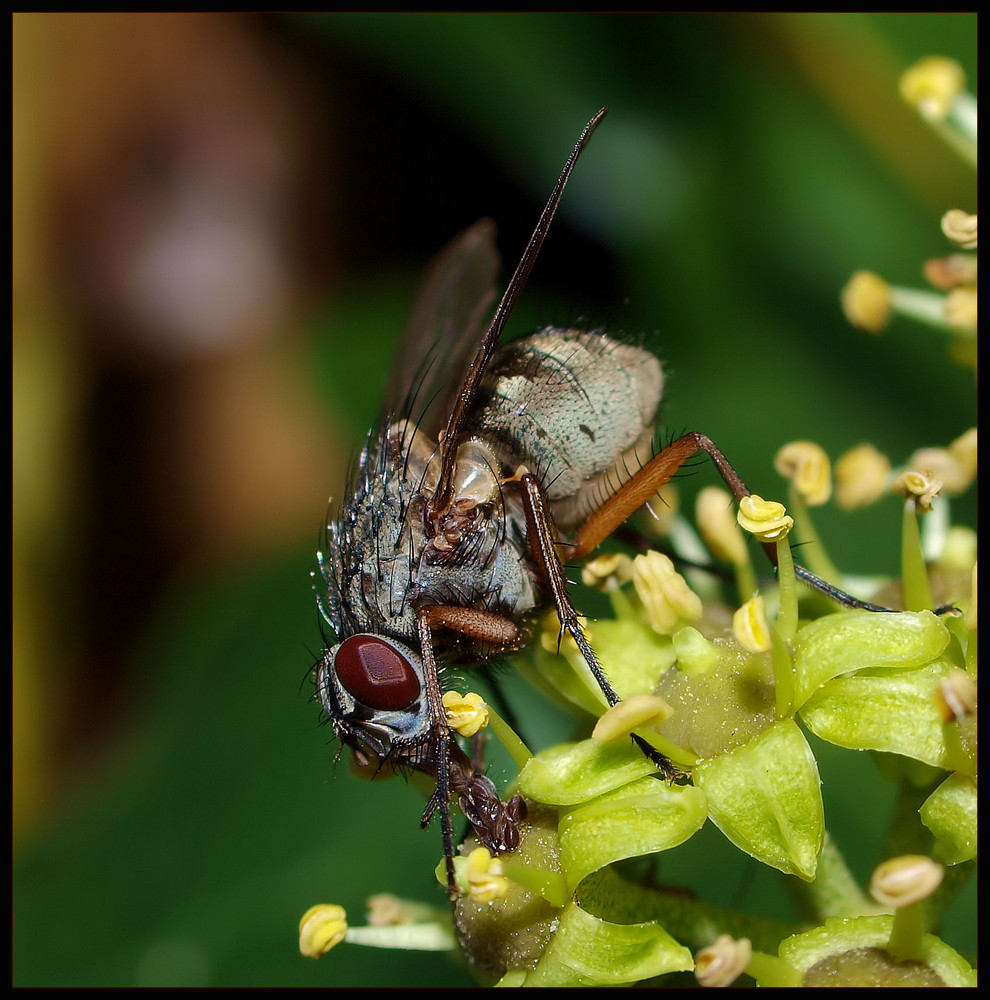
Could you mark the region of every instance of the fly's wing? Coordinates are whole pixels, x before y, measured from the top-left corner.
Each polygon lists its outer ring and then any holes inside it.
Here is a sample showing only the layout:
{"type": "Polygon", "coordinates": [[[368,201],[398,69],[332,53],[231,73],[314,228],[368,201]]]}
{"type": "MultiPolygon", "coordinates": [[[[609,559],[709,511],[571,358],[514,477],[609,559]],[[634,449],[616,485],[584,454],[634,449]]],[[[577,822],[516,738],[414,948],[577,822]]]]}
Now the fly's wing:
{"type": "Polygon", "coordinates": [[[409,418],[434,440],[446,422],[461,382],[478,347],[485,319],[495,297],[495,279],[501,262],[495,246],[495,223],[489,219],[482,219],[453,239],[432,262],[413,302],[390,378],[385,403],[388,416],[409,418]]]}

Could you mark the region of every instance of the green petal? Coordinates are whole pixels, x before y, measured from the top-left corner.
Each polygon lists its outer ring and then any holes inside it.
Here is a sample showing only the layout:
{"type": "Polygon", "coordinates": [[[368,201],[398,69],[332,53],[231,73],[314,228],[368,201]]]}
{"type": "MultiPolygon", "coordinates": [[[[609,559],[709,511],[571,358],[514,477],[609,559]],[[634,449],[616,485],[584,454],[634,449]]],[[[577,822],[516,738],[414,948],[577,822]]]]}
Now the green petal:
{"type": "MultiPolygon", "coordinates": [[[[894,916],[889,914],[851,918],[831,918],[822,926],[782,941],[779,950],[780,958],[796,968],[803,974],[836,956],[861,953],[868,949],[879,949],[885,954],[894,924],[894,916]]],[[[976,987],[976,973],[960,955],[939,939],[929,934],[924,937],[921,948],[919,972],[929,968],[949,987],[976,987]]],[[[840,987],[862,985],[857,982],[843,982],[840,977],[843,973],[840,965],[825,985],[840,987]]],[[[912,985],[908,981],[896,985],[912,985]]]]}
{"type": "Polygon", "coordinates": [[[704,792],[692,786],[669,786],[655,778],[643,778],[576,808],[561,817],[559,828],[561,859],[569,890],[573,891],[585,876],[615,861],[670,849],[687,840],[704,825],[707,815],[707,802],[704,792]]]}
{"type": "Polygon", "coordinates": [[[864,611],[847,611],[820,618],[803,627],[796,637],[794,662],[795,678],[794,707],[798,708],[824,683],[840,675],[868,668],[916,668],[930,662],[944,650],[950,640],[948,630],[931,611],[883,613],[864,611]]]}
{"type": "Polygon", "coordinates": [[[594,647],[614,689],[622,700],[634,694],[654,692],[661,676],[672,666],[676,658],[671,638],[657,633],[647,626],[636,621],[603,619],[592,622],[590,626],[594,647]]]}
{"type": "Polygon", "coordinates": [[[528,798],[551,805],[568,806],[587,801],[630,782],[656,772],[655,768],[631,742],[621,741],[601,744],[589,739],[576,744],[563,744],[549,749],[532,758],[524,767],[517,781],[518,791],[528,798]]]}
{"type": "Polygon", "coordinates": [[[936,708],[935,695],[938,684],[953,667],[949,662],[937,662],[921,669],[877,675],[860,675],[828,681],[801,709],[801,718],[811,731],[824,740],[847,748],[879,750],[903,755],[937,767],[946,766],[945,728],[936,708]]]}
{"type": "MultiPolygon", "coordinates": [[[[661,676],[676,661],[670,637],[658,635],[646,625],[630,620],[601,619],[593,621],[587,626],[591,641],[603,667],[620,699],[636,693],[653,693],[661,676]]],[[[540,680],[541,686],[558,701],[568,702],[593,715],[600,715],[606,703],[578,649],[565,641],[562,645],[563,655],[558,655],[537,647],[533,659],[533,671],[540,680]]]]}
{"type": "Polygon", "coordinates": [[[724,755],[706,761],[695,767],[693,781],[706,792],[711,819],[732,843],[763,863],[810,881],[815,875],[824,837],[824,814],[817,763],[801,731],[793,721],[785,720],[775,724],[747,743],[724,755]]]}
{"type": "Polygon", "coordinates": [[[977,857],[977,787],[974,779],[957,773],[949,776],[928,798],[919,811],[923,823],[936,837],[936,854],[949,865],[954,865],[977,857]]]}
{"type": "Polygon", "coordinates": [[[691,970],[694,964],[691,952],[673,939],[657,923],[613,924],[593,916],[574,904],[569,904],[561,914],[558,929],[536,967],[520,982],[517,975],[510,984],[538,987],[591,986],[616,986],[635,983],[671,972],[691,970]]]}

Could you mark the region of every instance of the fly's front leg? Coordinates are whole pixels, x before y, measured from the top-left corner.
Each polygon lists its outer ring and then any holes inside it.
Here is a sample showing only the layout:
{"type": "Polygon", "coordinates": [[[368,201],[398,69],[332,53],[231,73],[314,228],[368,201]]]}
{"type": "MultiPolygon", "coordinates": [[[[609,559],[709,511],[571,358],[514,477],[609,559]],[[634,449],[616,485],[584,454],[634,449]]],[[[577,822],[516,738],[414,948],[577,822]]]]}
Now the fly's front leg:
{"type": "MultiPolygon", "coordinates": [[[[580,625],[579,617],[569,597],[567,579],[557,549],[558,536],[541,487],[535,476],[528,473],[520,477],[527,523],[527,537],[531,552],[541,570],[554,602],[562,632],[566,631],[572,636],[610,706],[618,702],[619,698],[604,672],[580,625]]],[[[632,739],[647,757],[663,774],[668,781],[682,777],[683,773],[665,756],[640,737],[633,733],[632,739]]]]}
{"type": "Polygon", "coordinates": [[[457,795],[462,809],[483,842],[494,853],[510,851],[520,842],[515,824],[525,815],[525,806],[518,796],[503,804],[490,781],[482,775],[474,773],[463,753],[454,741],[442,702],[438,669],[432,642],[433,630],[448,628],[474,640],[501,649],[514,648],[522,642],[523,633],[512,620],[494,613],[470,608],[437,605],[422,607],[417,613],[417,622],[424,669],[426,696],[428,702],[436,751],[437,787],[424,812],[422,824],[426,825],[439,808],[449,899],[455,898],[454,845],[449,803],[452,793],[457,795]]]}
{"type": "Polygon", "coordinates": [[[422,818],[422,826],[426,826],[435,811],[439,808],[446,870],[448,898],[453,900],[456,895],[455,872],[453,862],[453,834],[449,808],[449,773],[451,754],[451,736],[442,702],[437,665],[432,642],[432,631],[428,615],[422,612],[416,616],[424,669],[425,691],[430,713],[436,755],[437,775],[437,788],[427,805],[422,818]]]}

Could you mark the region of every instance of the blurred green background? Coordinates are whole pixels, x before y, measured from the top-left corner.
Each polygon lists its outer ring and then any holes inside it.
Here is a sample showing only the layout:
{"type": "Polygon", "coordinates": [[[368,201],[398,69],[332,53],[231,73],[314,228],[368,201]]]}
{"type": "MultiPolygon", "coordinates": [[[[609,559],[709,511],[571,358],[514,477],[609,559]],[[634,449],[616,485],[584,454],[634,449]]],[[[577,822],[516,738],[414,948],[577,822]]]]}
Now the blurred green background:
{"type": "MultiPolygon", "coordinates": [[[[313,902],[339,902],[355,915],[373,891],[441,900],[430,873],[441,852],[438,830],[418,831],[421,795],[400,781],[367,786],[338,765],[306,679],[322,643],[309,577],[328,495],[340,496],[347,466],[376,410],[404,309],[429,258],[457,231],[486,214],[498,221],[503,255],[513,265],[580,127],[604,103],[612,110],[580,163],[511,329],[582,320],[642,335],[664,360],[670,377],[664,423],[670,435],[694,428],[714,438],[756,492],[780,493],[771,457],[782,442],[811,437],[833,457],[867,439],[900,463],[920,445],[945,445],[976,422],[973,373],[949,362],[947,340],[903,321],[875,339],[847,325],[837,294],[854,269],[870,268],[896,284],[922,287],[921,262],[948,252],[937,221],[950,206],[975,212],[975,178],[898,98],[899,73],[927,53],[956,57],[976,92],[976,14],[640,15],[563,14],[265,15],[231,14],[15,14],[13,18],[13,585],[13,980],[16,985],[453,985],[472,981],[453,959],[343,947],[316,964],[297,955],[297,919],[313,902]]],[[[888,801],[866,756],[821,749],[827,822],[862,878],[878,859],[888,801]]],[[[665,875],[717,901],[787,917],[787,903],[766,873],[742,866],[718,834],[707,829],[665,875]]],[[[822,511],[816,520],[836,563],[853,573],[897,571],[899,504],[892,498],[861,514],[822,511]]],[[[530,739],[541,744],[567,732],[520,689],[530,739]]],[[[975,903],[970,895],[952,915],[950,944],[975,949],[975,903]]],[[[954,518],[975,525],[975,499],[953,501],[954,518]]],[[[702,464],[684,483],[687,494],[717,478],[702,464]]]]}

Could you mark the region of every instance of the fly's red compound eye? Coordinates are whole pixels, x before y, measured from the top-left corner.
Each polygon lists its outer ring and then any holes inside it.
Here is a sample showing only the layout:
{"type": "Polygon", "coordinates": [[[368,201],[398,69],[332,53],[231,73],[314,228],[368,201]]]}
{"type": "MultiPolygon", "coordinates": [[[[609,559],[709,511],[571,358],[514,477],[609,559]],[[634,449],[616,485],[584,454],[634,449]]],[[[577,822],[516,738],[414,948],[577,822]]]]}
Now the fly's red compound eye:
{"type": "Polygon", "coordinates": [[[409,660],[388,642],[371,635],[355,635],[344,640],[337,651],[334,664],[338,679],[344,688],[359,701],[373,709],[395,711],[408,707],[419,697],[421,689],[420,682],[409,660]]]}

